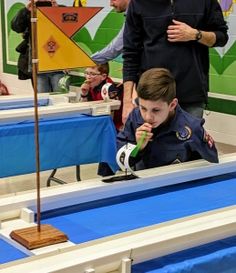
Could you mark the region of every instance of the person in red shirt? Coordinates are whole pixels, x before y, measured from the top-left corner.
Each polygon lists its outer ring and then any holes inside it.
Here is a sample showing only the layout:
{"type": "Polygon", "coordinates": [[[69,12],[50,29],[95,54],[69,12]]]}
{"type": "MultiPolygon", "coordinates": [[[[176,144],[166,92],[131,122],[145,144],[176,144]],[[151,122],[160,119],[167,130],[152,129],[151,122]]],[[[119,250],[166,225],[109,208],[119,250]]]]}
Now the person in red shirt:
{"type": "MultiPolygon", "coordinates": [[[[122,101],[123,93],[123,85],[116,85],[109,76],[109,67],[108,62],[104,64],[98,64],[92,67],[86,68],[85,73],[85,82],[81,86],[81,97],[80,101],[94,101],[103,100],[116,99],[122,101]]],[[[122,123],[122,105],[119,110],[115,110],[113,114],[113,119],[115,126],[118,132],[122,128],[123,124],[122,123]]],[[[98,168],[98,175],[105,176],[113,175],[114,174],[107,163],[100,162],[98,168]]]]}
{"type": "MultiPolygon", "coordinates": [[[[108,75],[109,73],[109,67],[108,62],[104,64],[98,64],[92,67],[86,68],[85,73],[85,82],[81,86],[81,97],[80,101],[94,101],[103,100],[116,99],[122,101],[123,91],[123,85],[116,85],[108,75]]],[[[121,112],[122,107],[118,110],[114,111],[113,120],[115,124],[117,130],[120,130],[122,126],[122,110],[121,112]]]]}

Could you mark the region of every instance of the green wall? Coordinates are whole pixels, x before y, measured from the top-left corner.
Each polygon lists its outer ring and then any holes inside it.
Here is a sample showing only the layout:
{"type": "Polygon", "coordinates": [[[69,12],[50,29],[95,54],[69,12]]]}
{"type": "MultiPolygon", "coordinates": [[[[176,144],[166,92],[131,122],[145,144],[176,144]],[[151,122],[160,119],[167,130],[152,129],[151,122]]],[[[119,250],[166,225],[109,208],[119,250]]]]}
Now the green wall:
{"type": "MultiPolygon", "coordinates": [[[[227,22],[228,20],[230,40],[224,49],[213,48],[210,49],[210,92],[225,95],[236,96],[236,36],[235,32],[236,26],[236,4],[232,4],[229,11],[224,11],[227,22]]],[[[113,11],[106,14],[102,22],[98,25],[95,24],[96,31],[93,37],[85,26],[73,36],[74,41],[84,50],[90,55],[106,46],[118,33],[124,21],[124,16],[113,11]]],[[[9,23],[18,10],[23,6],[23,1],[15,2],[8,10],[6,15],[5,12],[4,3],[12,0],[2,0],[1,2],[2,29],[3,43],[3,69],[5,73],[9,73],[16,74],[16,63],[18,56],[15,50],[16,45],[20,43],[21,37],[10,29],[9,23]],[[7,38],[8,43],[5,42],[7,38]]],[[[209,108],[220,112],[229,113],[235,115],[236,102],[232,101],[228,103],[227,96],[225,100],[210,98],[209,101],[209,108]]],[[[122,79],[122,59],[120,55],[119,57],[110,63],[111,76],[113,77],[122,79]]],[[[72,78],[72,83],[79,84],[81,79],[72,78]]],[[[224,2],[220,0],[221,4],[224,2]]]]}

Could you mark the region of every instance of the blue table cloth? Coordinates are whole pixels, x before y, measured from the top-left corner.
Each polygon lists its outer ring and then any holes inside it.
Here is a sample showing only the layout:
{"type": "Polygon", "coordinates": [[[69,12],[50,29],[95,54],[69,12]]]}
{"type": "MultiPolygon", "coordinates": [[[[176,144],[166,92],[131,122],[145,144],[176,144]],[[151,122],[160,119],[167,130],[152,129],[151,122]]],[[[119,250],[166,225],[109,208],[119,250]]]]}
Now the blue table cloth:
{"type": "MultiPolygon", "coordinates": [[[[116,131],[112,120],[110,116],[101,116],[95,117],[77,114],[72,117],[52,119],[43,119],[39,123],[40,166],[42,171],[63,167],[84,164],[100,162],[107,162],[114,171],[117,170],[116,157],[116,131]]],[[[31,173],[35,172],[35,150],[34,127],[34,122],[30,121],[25,121],[20,123],[0,125],[0,177],[4,177],[23,174],[31,173]]]]}

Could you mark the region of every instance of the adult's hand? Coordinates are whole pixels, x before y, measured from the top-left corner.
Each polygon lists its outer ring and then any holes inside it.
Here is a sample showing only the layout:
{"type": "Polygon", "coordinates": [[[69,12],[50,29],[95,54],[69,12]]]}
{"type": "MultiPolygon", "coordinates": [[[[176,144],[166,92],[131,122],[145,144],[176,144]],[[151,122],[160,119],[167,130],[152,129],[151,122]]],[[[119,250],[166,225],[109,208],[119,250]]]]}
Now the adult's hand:
{"type": "Polygon", "coordinates": [[[122,122],[124,125],[128,117],[130,112],[135,108],[134,103],[133,105],[132,101],[130,102],[123,102],[122,118],[122,122]]]}
{"type": "Polygon", "coordinates": [[[31,0],[29,0],[28,5],[27,3],[26,8],[30,11],[31,11],[32,5],[31,4],[31,0]]]}
{"type": "Polygon", "coordinates": [[[173,24],[169,25],[167,31],[167,38],[169,42],[184,42],[194,40],[196,39],[196,36],[197,30],[191,27],[185,23],[176,20],[172,20],[173,24]]]}
{"type": "MultiPolygon", "coordinates": [[[[167,38],[169,42],[185,42],[193,40],[196,40],[196,34],[200,31],[197,29],[193,28],[185,23],[175,20],[173,20],[173,24],[169,25],[167,31],[167,38]]],[[[216,41],[216,36],[214,32],[212,31],[201,31],[202,37],[198,42],[209,47],[215,46],[214,45],[216,41]]]]}

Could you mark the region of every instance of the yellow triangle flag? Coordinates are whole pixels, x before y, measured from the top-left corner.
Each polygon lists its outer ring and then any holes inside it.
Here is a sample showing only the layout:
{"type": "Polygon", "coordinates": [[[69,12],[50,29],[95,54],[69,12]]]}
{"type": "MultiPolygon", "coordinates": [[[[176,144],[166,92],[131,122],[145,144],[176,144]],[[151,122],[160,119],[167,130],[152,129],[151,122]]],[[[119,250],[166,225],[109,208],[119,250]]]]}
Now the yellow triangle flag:
{"type": "Polygon", "coordinates": [[[70,39],[39,10],[37,10],[38,24],[38,31],[37,36],[38,42],[38,53],[39,63],[38,68],[39,72],[42,72],[58,70],[71,69],[75,68],[82,67],[94,66],[95,64],[85,52],[74,42],[70,39]]]}

